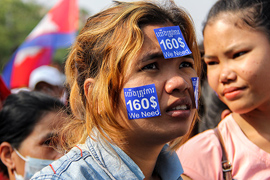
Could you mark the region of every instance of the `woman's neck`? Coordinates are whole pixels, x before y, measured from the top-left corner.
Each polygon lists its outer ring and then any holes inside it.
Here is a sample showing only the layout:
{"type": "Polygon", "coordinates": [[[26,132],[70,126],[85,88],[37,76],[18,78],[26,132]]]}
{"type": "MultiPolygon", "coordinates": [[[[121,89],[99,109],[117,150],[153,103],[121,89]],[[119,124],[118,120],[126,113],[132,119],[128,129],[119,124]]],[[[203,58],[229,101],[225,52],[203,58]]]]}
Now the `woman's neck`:
{"type": "Polygon", "coordinates": [[[243,114],[233,113],[233,116],[236,122],[239,126],[248,139],[255,144],[260,148],[269,153],[270,153],[270,111],[268,112],[264,112],[256,110],[253,111],[248,113],[243,114]]]}
{"type": "Polygon", "coordinates": [[[145,180],[153,180],[160,179],[159,175],[154,172],[155,167],[156,165],[157,159],[163,147],[162,145],[160,146],[149,146],[136,143],[134,144],[130,144],[129,142],[128,147],[123,147],[123,151],[137,164],[143,173],[145,177],[145,180]]]}

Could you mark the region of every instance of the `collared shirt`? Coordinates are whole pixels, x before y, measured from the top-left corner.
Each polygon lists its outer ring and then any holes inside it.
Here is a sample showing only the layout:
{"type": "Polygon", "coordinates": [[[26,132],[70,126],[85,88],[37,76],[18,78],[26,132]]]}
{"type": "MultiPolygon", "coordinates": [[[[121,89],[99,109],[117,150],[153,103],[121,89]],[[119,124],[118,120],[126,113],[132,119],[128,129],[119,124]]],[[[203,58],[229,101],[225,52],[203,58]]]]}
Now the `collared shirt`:
{"type": "MultiPolygon", "coordinates": [[[[58,180],[67,180],[71,179],[78,180],[82,180],[97,179],[95,180],[111,179],[120,180],[125,179],[131,180],[144,179],[144,176],[141,170],[129,156],[123,151],[118,147],[108,143],[106,144],[101,140],[96,141],[90,138],[87,138],[86,143],[73,148],[65,155],[51,164],[51,165],[46,167],[32,177],[31,180],[51,179],[58,180]]],[[[182,180],[181,175],[183,171],[181,164],[175,152],[171,152],[167,151],[168,145],[165,145],[162,150],[158,158],[155,169],[155,173],[156,171],[162,179],[171,180],[182,180]]]]}

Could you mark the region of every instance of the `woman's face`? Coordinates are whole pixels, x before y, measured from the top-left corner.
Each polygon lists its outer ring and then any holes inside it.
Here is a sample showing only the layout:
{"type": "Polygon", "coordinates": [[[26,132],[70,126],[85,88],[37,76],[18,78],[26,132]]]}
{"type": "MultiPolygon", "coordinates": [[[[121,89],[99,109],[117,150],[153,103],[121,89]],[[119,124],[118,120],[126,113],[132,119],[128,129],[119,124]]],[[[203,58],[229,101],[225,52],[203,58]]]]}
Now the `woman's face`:
{"type": "MultiPolygon", "coordinates": [[[[44,159],[56,160],[62,156],[63,155],[59,153],[51,147],[50,148],[51,138],[57,133],[55,128],[59,128],[62,124],[67,115],[57,112],[50,112],[43,116],[42,118],[35,126],[32,132],[21,144],[18,150],[21,155],[25,157],[29,156],[29,157],[33,158],[44,159]]],[[[17,174],[24,175],[24,167],[25,161],[18,156],[14,150],[14,153],[16,157],[16,170],[17,174]]]]}
{"type": "MultiPolygon", "coordinates": [[[[198,77],[194,68],[194,60],[189,56],[180,57],[168,59],[164,59],[160,46],[153,29],[169,26],[174,26],[170,24],[161,25],[147,25],[142,28],[144,36],[144,43],[137,56],[132,63],[133,69],[129,76],[125,78],[124,88],[130,88],[154,84],[156,89],[161,116],[128,120],[126,107],[122,108],[124,116],[131,131],[129,131],[128,138],[133,140],[128,142],[133,142],[160,143],[158,144],[165,143],[187,133],[195,114],[196,110],[194,103],[194,95],[191,77],[198,77]]],[[[125,100],[124,93],[122,90],[121,95],[121,104],[125,106],[125,100]]],[[[144,101],[144,106],[148,105],[146,101],[144,101]]]]}
{"type": "Polygon", "coordinates": [[[204,33],[205,61],[207,65],[207,71],[209,84],[216,92],[221,100],[228,105],[231,110],[240,114],[250,112],[256,109],[267,110],[270,106],[270,95],[269,91],[270,87],[270,75],[269,71],[270,65],[270,46],[268,37],[263,32],[255,31],[246,26],[237,26],[235,22],[237,22],[237,17],[229,16],[223,16],[206,26],[204,33]],[[221,20],[226,17],[227,21],[221,20]]]}

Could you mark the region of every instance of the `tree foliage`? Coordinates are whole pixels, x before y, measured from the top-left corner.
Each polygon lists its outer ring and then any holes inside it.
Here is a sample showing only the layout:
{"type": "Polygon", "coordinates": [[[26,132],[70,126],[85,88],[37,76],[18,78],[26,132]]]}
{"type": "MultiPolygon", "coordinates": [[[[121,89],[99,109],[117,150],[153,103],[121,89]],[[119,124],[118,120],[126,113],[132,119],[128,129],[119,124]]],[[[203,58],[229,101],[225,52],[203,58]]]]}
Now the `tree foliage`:
{"type": "Polygon", "coordinates": [[[43,17],[45,13],[44,8],[37,4],[31,3],[25,3],[20,0],[1,0],[0,3],[0,72],[6,63],[11,57],[13,53],[20,44],[24,41],[27,36],[43,17]]]}

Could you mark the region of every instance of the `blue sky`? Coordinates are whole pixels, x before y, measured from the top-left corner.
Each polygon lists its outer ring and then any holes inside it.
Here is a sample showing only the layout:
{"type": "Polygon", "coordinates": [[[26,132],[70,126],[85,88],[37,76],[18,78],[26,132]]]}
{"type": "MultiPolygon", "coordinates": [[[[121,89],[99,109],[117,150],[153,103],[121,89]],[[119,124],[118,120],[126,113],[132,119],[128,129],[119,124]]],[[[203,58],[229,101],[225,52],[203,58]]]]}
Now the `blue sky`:
{"type": "MultiPolygon", "coordinates": [[[[197,36],[199,41],[202,41],[202,32],[201,34],[202,28],[202,23],[206,17],[206,15],[208,12],[210,8],[216,1],[217,0],[175,0],[176,4],[185,8],[191,15],[194,21],[196,29],[197,36]]],[[[112,0],[78,0],[79,2],[79,6],[84,8],[88,10],[93,14],[94,14],[107,7],[111,5],[112,0]]],[[[33,0],[35,1],[46,6],[51,7],[59,0],[33,0]]],[[[128,1],[133,1],[131,0],[125,0],[128,1]]]]}

